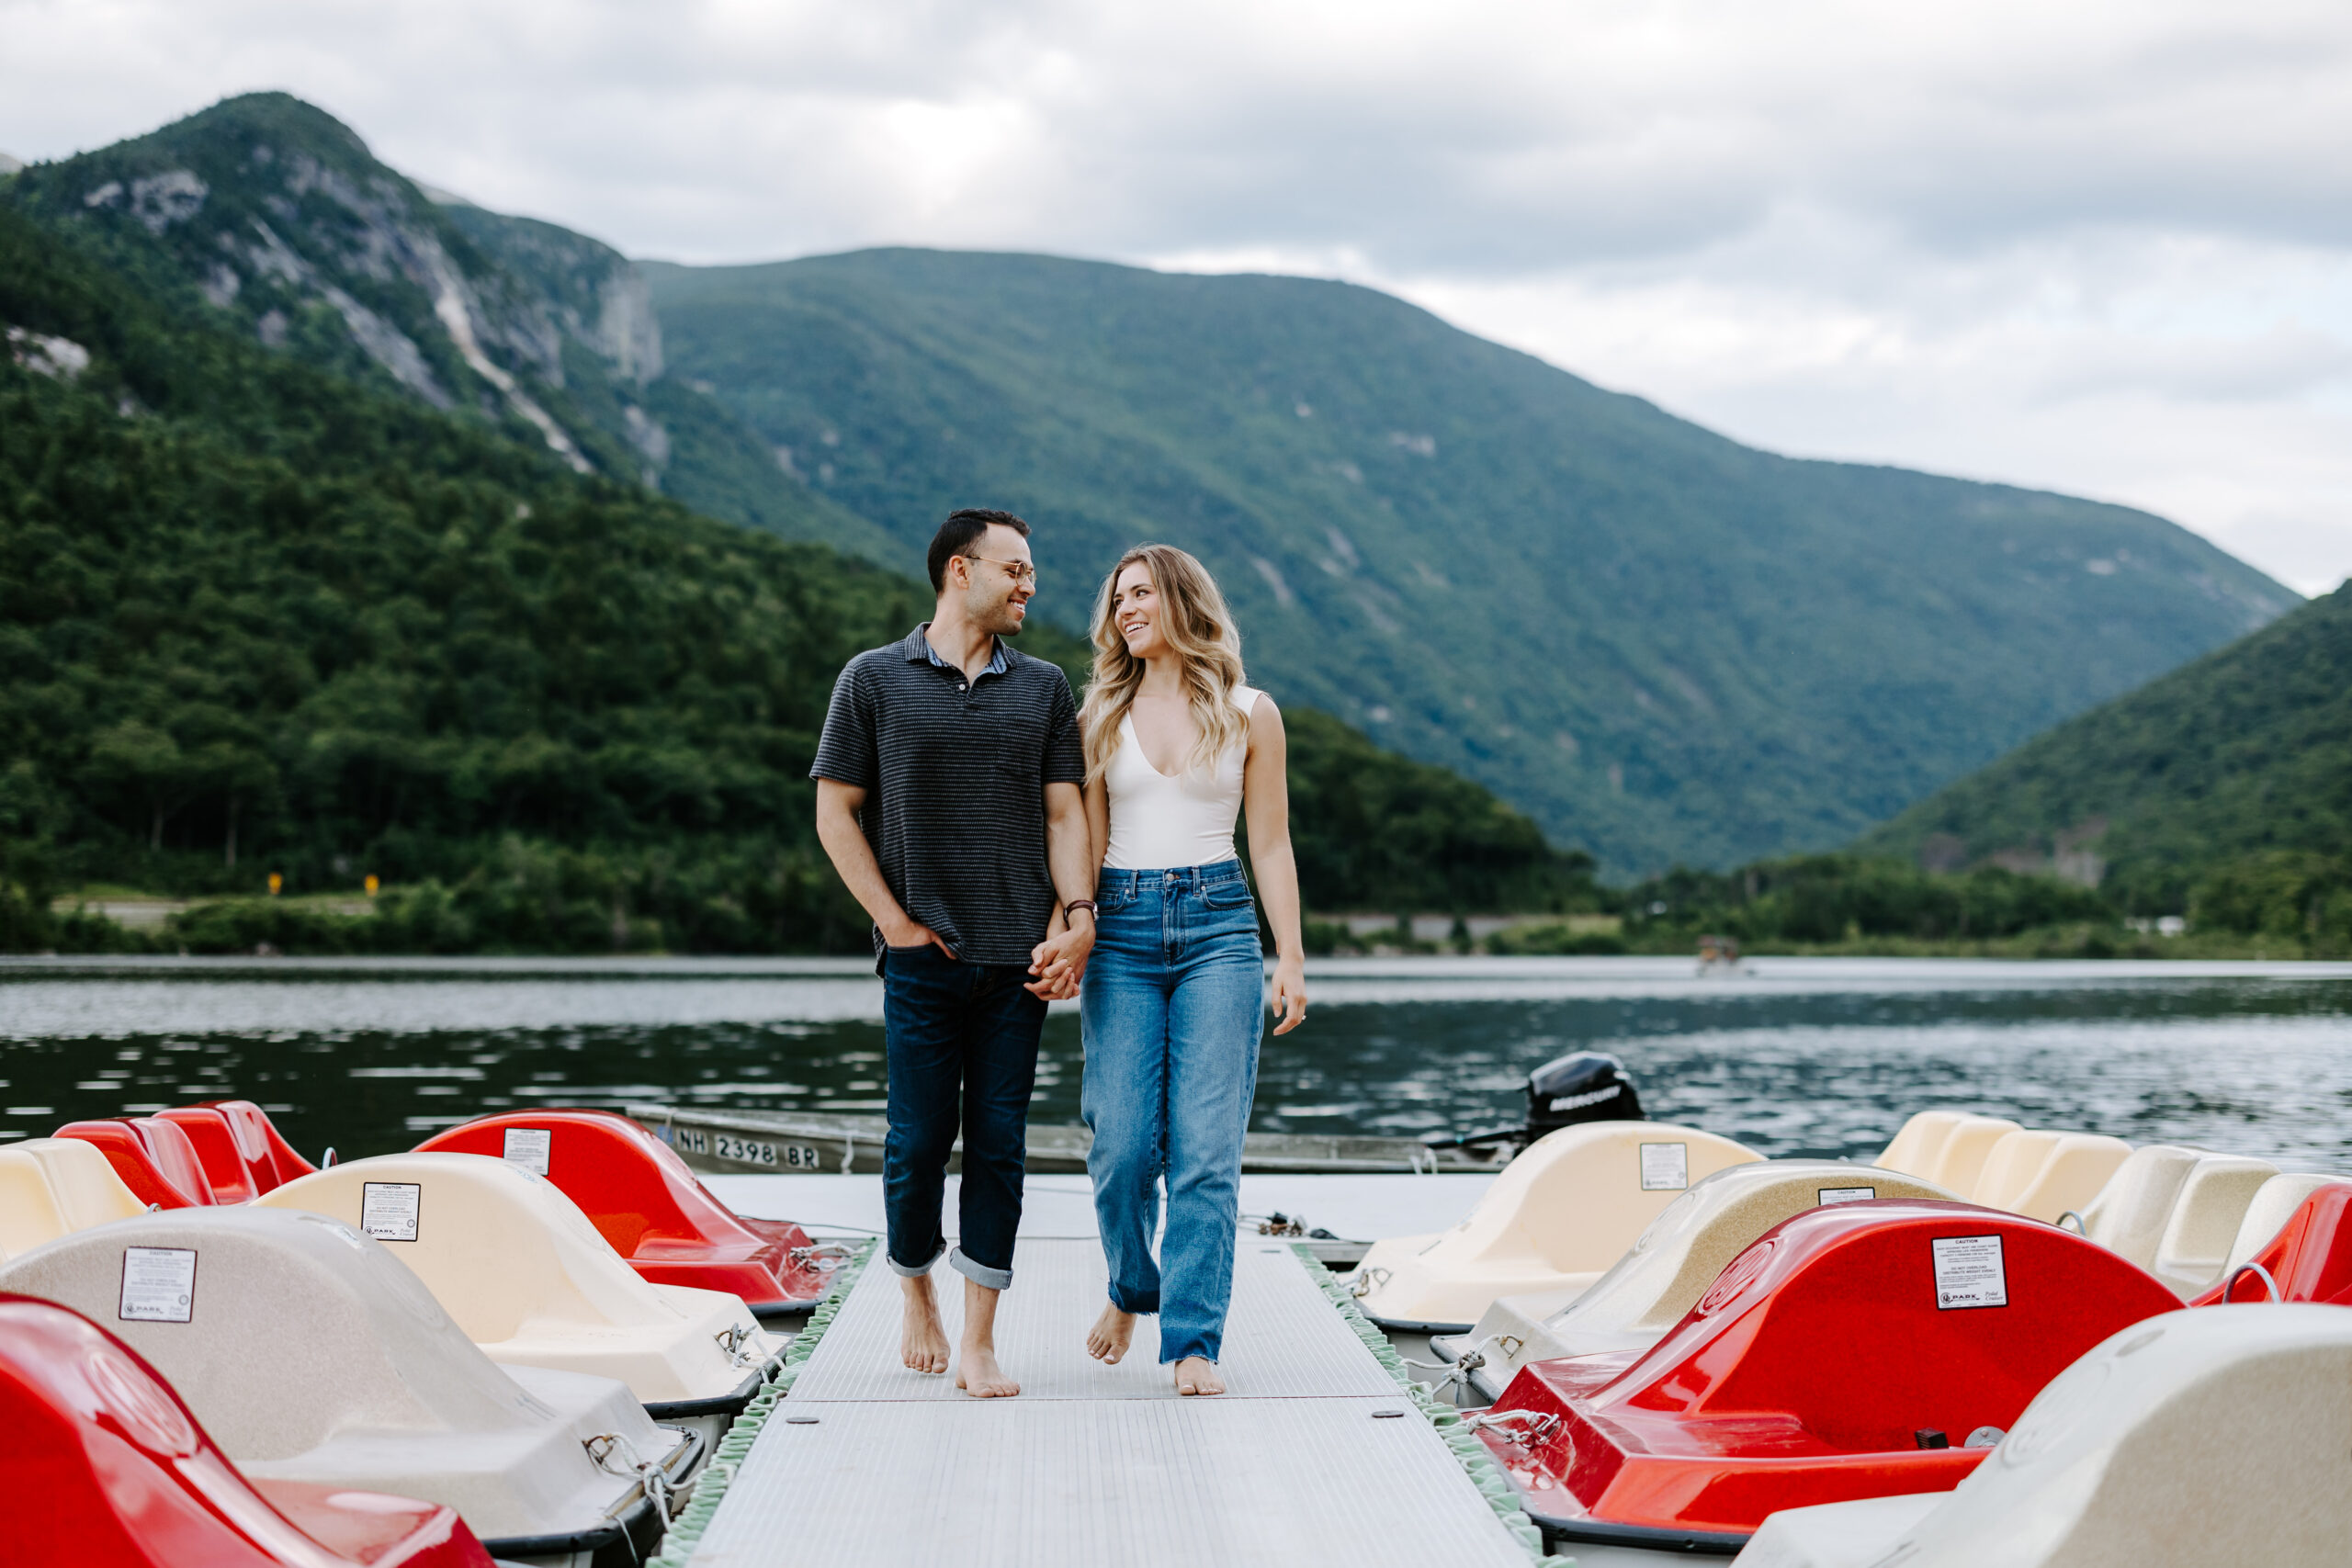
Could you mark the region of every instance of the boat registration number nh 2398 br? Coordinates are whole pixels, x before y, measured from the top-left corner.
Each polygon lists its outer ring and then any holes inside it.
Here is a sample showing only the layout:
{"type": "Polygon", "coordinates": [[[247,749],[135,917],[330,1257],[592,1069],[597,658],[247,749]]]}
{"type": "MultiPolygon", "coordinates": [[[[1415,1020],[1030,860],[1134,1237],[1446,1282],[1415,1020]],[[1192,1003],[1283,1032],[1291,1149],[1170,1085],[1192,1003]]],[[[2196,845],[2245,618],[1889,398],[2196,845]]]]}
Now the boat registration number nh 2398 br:
{"type": "Polygon", "coordinates": [[[712,1155],[717,1158],[773,1168],[814,1171],[820,1168],[820,1152],[815,1145],[794,1143],[778,1143],[743,1138],[722,1133],[711,1134],[712,1155]]]}

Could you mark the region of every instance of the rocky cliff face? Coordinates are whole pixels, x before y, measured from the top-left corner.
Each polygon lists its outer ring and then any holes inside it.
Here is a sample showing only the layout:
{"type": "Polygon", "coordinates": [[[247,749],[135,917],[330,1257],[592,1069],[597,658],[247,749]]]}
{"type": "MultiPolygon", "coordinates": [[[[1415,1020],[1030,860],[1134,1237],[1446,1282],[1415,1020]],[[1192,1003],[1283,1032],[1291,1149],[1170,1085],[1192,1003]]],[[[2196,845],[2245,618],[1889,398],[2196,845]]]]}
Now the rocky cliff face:
{"type": "Polygon", "coordinates": [[[170,273],[216,311],[241,318],[261,342],[394,385],[436,407],[522,424],[574,469],[628,476],[659,487],[671,448],[667,432],[641,393],[663,367],[660,336],[644,280],[619,253],[577,234],[440,202],[376,159],[355,133],[318,109],[282,95],[255,95],[227,101],[147,136],[76,158],[28,169],[10,182],[9,196],[47,219],[66,221],[154,282],[170,273]]]}

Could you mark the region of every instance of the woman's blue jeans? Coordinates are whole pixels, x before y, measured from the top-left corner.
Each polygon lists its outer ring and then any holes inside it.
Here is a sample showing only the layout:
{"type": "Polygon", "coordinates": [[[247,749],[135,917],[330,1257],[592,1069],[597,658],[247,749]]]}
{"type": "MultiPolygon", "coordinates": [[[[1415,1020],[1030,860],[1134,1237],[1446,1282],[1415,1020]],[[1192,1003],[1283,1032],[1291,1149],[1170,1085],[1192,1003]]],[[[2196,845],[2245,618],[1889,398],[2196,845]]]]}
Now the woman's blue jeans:
{"type": "Polygon", "coordinates": [[[1218,1359],[1231,1288],[1241,1149],[1253,1096],[1264,1010],[1262,958],[1256,910],[1238,860],[1169,870],[1100,872],[1096,893],[1097,931],[1082,987],[1083,1118],[1094,1136],[1088,1162],[1114,1303],[1129,1313],[1159,1314],[1160,1359],[1218,1359]],[[1168,1194],[1163,1256],[1151,1254],[1162,1179],[1168,1194]]]}

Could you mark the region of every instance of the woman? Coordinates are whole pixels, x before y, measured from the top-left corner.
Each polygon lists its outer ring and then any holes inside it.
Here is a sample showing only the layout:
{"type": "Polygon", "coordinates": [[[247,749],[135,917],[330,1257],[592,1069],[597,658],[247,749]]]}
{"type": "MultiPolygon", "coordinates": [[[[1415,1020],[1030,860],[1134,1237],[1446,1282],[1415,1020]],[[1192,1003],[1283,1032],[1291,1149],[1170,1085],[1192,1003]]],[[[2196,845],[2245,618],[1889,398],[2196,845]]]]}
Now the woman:
{"type": "Polygon", "coordinates": [[[1086,803],[1098,862],[1096,933],[1082,984],[1083,1116],[1094,1137],[1088,1163],[1110,1276],[1109,1303],[1088,1337],[1089,1353],[1108,1363],[1125,1356],[1138,1314],[1159,1314],[1161,1359],[1182,1395],[1223,1393],[1216,1364],[1231,1286],[1241,1147],[1252,1100],[1265,997],[1258,916],[1232,840],[1236,817],[1246,803],[1252,858],[1278,950],[1272,996],[1282,1034],[1303,1021],[1306,1008],[1297,881],[1288,832],[1284,730],[1273,700],[1245,685],[1238,630],[1215,582],[1194,557],[1170,547],[1145,544],[1126,553],[1104,584],[1093,619],[1094,671],[1080,715],[1087,759],[1086,803]],[[1161,1259],[1150,1252],[1163,1176],[1169,1210],[1161,1259]]]}

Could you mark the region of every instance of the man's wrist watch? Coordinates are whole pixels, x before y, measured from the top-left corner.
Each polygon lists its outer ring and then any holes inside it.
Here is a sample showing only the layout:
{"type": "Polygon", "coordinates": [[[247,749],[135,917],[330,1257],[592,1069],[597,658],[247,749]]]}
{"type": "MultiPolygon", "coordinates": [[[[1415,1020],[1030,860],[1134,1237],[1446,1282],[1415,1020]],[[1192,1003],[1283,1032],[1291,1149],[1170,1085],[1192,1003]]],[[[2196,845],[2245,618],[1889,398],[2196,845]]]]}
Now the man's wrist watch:
{"type": "Polygon", "coordinates": [[[1081,909],[1087,911],[1091,919],[1096,913],[1096,906],[1093,900],[1088,899],[1068,901],[1064,907],[1065,919],[1081,909]]]}

